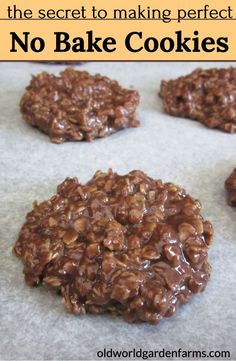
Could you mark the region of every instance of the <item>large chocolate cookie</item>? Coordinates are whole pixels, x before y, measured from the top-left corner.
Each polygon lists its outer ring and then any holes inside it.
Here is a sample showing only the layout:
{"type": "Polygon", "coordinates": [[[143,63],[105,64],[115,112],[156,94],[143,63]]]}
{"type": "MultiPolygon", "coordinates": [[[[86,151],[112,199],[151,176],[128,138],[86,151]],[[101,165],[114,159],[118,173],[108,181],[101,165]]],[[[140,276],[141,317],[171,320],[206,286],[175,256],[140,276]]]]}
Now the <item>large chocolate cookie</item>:
{"type": "Polygon", "coordinates": [[[225,187],[228,194],[228,204],[236,207],[236,168],[235,168],[230,176],[229,176],[225,182],[225,187]]]}
{"type": "Polygon", "coordinates": [[[61,143],[67,140],[85,140],[90,141],[95,138],[100,137],[104,137],[124,128],[138,126],[139,122],[136,118],[135,114],[136,108],[139,103],[139,95],[136,91],[124,89],[115,81],[100,75],[93,76],[86,72],[77,71],[71,68],[62,71],[59,76],[57,76],[45,72],[33,77],[29,86],[21,101],[20,107],[24,119],[30,124],[38,128],[49,135],[51,141],[57,143],[61,143]]]}
{"type": "Polygon", "coordinates": [[[210,267],[207,260],[207,251],[212,239],[213,232],[211,224],[203,219],[200,213],[201,205],[181,188],[173,184],[150,178],[141,171],[133,171],[123,177],[111,171],[107,173],[97,172],[92,179],[84,186],[75,178],[68,178],[58,187],[56,196],[40,204],[35,203],[32,211],[28,214],[14,248],[15,253],[23,262],[26,282],[30,285],[37,285],[41,283],[61,293],[66,307],[71,313],[100,313],[108,311],[121,315],[130,322],[141,320],[156,324],[165,316],[172,316],[179,305],[187,303],[193,294],[203,291],[210,277],[210,267]]]}
{"type": "Polygon", "coordinates": [[[210,128],[217,128],[230,133],[236,132],[236,68],[230,67],[232,68],[220,69],[213,68],[208,70],[198,69],[189,74],[190,75],[180,77],[174,80],[162,81],[161,86],[160,94],[163,99],[164,110],[168,113],[175,116],[193,119],[199,121],[210,128]]]}

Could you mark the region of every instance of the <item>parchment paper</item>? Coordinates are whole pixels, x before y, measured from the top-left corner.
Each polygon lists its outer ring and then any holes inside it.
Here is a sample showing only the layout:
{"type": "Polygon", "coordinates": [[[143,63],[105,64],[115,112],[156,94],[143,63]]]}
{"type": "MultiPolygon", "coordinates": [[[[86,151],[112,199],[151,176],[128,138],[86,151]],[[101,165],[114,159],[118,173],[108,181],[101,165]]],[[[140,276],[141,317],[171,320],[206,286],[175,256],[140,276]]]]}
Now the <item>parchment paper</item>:
{"type": "Polygon", "coordinates": [[[236,164],[236,134],[231,135],[215,130],[209,130],[197,122],[171,117],[163,113],[161,102],[157,95],[161,79],[173,78],[191,71],[197,67],[230,66],[226,63],[89,63],[76,68],[103,74],[118,80],[123,86],[133,87],[139,91],[142,99],[138,112],[138,116],[142,124],[140,128],[122,131],[105,139],[95,141],[91,143],[68,143],[57,145],[50,143],[47,136],[29,126],[22,120],[19,110],[19,102],[32,74],[45,70],[57,73],[65,66],[34,63],[0,63],[0,200],[0,355],[1,359],[66,360],[96,359],[97,352],[104,349],[129,350],[142,348],[146,350],[176,350],[180,348],[187,350],[230,350],[232,360],[236,357],[236,210],[226,205],[224,182],[236,164]],[[23,279],[21,262],[12,255],[11,248],[17,237],[20,228],[34,200],[42,201],[55,193],[56,186],[68,176],[77,176],[81,181],[87,182],[97,169],[106,170],[110,167],[122,174],[134,169],[141,169],[151,176],[182,185],[189,193],[202,201],[204,217],[212,221],[215,229],[215,239],[209,254],[209,258],[212,265],[212,277],[205,292],[194,297],[190,303],[177,311],[176,316],[162,321],[159,326],[140,324],[131,325],[118,318],[113,318],[109,315],[77,317],[67,314],[59,296],[50,293],[41,287],[32,289],[26,286],[23,279]]]}

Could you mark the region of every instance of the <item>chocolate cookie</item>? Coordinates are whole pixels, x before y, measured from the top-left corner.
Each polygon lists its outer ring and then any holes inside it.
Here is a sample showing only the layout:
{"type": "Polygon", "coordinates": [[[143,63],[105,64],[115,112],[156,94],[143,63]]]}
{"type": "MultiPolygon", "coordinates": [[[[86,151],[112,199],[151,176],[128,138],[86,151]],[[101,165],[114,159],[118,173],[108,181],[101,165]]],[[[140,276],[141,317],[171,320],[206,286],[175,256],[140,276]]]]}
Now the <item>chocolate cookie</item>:
{"type": "Polygon", "coordinates": [[[135,113],[140,97],[136,91],[124,89],[115,81],[100,75],[93,76],[86,72],[77,71],[71,68],[62,71],[59,76],[57,76],[45,72],[33,77],[29,86],[20,103],[21,111],[26,122],[38,128],[49,135],[51,141],[57,143],[61,143],[67,140],[79,141],[84,140],[90,141],[98,137],[104,137],[125,128],[139,126],[139,122],[136,118],[135,113]]]}
{"type": "Polygon", "coordinates": [[[235,168],[232,173],[227,179],[225,182],[225,188],[228,194],[228,204],[231,206],[235,206],[236,208],[236,168],[235,168]]]}
{"type": "Polygon", "coordinates": [[[71,64],[78,65],[85,63],[81,61],[40,61],[40,63],[56,64],[60,64],[65,65],[63,64],[69,65],[73,65],[71,64]]]}
{"type": "Polygon", "coordinates": [[[132,171],[123,177],[111,171],[107,173],[97,172],[91,180],[84,186],[75,178],[67,178],[57,189],[57,194],[49,200],[39,204],[35,203],[33,209],[27,216],[14,249],[15,253],[23,262],[26,282],[32,286],[42,283],[46,286],[61,293],[65,306],[69,312],[83,314],[87,312],[98,313],[109,311],[121,315],[130,322],[143,320],[156,325],[164,316],[172,316],[179,305],[187,303],[193,294],[203,291],[210,277],[210,267],[207,260],[207,250],[212,240],[213,230],[211,224],[203,219],[200,213],[201,205],[181,188],[173,184],[150,178],[141,171],[132,171]]]}
{"type": "Polygon", "coordinates": [[[200,69],[195,70],[189,75],[180,77],[174,80],[166,81],[162,81],[161,86],[160,95],[163,99],[164,110],[168,113],[175,116],[193,119],[199,121],[210,128],[217,128],[230,133],[236,132],[236,68],[231,67],[226,69],[218,69],[214,68],[206,70],[200,69]]]}

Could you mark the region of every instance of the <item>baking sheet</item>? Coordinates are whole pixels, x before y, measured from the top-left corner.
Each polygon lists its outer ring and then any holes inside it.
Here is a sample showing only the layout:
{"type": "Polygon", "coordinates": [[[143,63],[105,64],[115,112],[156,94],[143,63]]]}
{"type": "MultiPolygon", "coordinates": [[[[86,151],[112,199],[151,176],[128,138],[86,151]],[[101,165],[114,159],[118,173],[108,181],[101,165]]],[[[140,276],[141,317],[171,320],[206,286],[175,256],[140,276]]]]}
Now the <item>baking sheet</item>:
{"type": "Polygon", "coordinates": [[[236,134],[232,135],[215,130],[209,130],[197,122],[171,117],[163,113],[161,102],[157,95],[161,79],[169,79],[190,72],[196,67],[229,66],[229,63],[121,63],[88,63],[76,67],[81,70],[104,74],[119,81],[123,86],[133,87],[141,93],[141,103],[137,113],[142,127],[125,130],[107,138],[88,143],[66,143],[59,145],[52,144],[45,135],[29,126],[22,121],[18,105],[32,74],[45,70],[57,73],[65,66],[34,63],[0,63],[0,195],[1,199],[0,218],[0,359],[60,360],[96,359],[97,352],[104,349],[129,350],[142,348],[146,350],[179,350],[229,350],[233,360],[236,356],[236,210],[226,205],[224,181],[236,165],[236,134]],[[35,199],[41,201],[53,195],[57,184],[61,182],[68,176],[76,176],[83,182],[87,182],[97,169],[106,170],[110,167],[123,175],[133,169],[141,169],[151,176],[182,185],[191,195],[200,199],[203,205],[203,216],[213,222],[216,237],[208,255],[212,266],[212,278],[203,294],[195,296],[189,304],[179,309],[175,316],[169,319],[164,319],[157,327],[144,324],[127,324],[121,319],[105,315],[98,316],[90,315],[79,317],[67,314],[59,297],[50,293],[43,288],[29,289],[24,282],[22,272],[22,264],[12,255],[11,250],[25,217],[35,199]]]}

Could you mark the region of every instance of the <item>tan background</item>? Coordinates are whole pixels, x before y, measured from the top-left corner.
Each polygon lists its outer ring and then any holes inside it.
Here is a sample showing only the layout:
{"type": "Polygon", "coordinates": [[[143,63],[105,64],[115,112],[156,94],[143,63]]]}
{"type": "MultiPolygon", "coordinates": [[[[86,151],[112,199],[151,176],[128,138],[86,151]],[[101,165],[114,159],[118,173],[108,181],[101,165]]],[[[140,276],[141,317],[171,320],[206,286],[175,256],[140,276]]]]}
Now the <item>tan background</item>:
{"type": "MultiPolygon", "coordinates": [[[[158,20],[145,21],[145,20],[126,21],[90,20],[39,20],[0,20],[0,60],[74,60],[78,59],[83,60],[232,60],[236,59],[235,24],[235,20],[210,20],[206,21],[200,20],[187,20],[180,23],[173,21],[169,23],[164,23],[158,20]],[[153,53],[149,53],[144,50],[138,53],[132,53],[127,50],[124,44],[124,40],[128,33],[132,31],[142,31],[144,39],[151,36],[156,37],[160,39],[167,36],[175,38],[174,32],[183,30],[183,35],[192,37],[194,30],[198,30],[201,39],[209,36],[214,38],[223,37],[229,37],[229,51],[225,53],[219,53],[215,52],[209,53],[202,52],[196,53],[175,53],[174,51],[169,53],[164,53],[160,51],[153,53]],[[70,52],[62,53],[54,53],[55,42],[54,31],[65,31],[70,33],[71,38],[80,36],[85,37],[86,31],[92,30],[96,36],[104,37],[111,36],[117,40],[117,51],[110,53],[103,52],[101,53],[74,53],[70,52]],[[44,38],[46,45],[45,50],[41,53],[35,53],[31,51],[26,54],[22,51],[15,53],[10,53],[11,43],[11,36],[9,35],[11,31],[15,31],[20,36],[25,31],[30,31],[32,37],[37,36],[44,38]]],[[[153,0],[145,1],[126,1],[122,0],[116,1],[109,1],[94,0],[93,2],[89,1],[82,2],[88,10],[93,5],[108,10],[108,14],[112,16],[112,7],[129,8],[136,7],[141,3],[142,7],[149,6],[162,9],[167,8],[172,9],[172,17],[176,16],[177,7],[199,9],[203,7],[207,2],[200,0],[191,1],[185,0],[178,2],[174,0],[164,1],[166,2],[153,0]]],[[[54,1],[41,0],[40,3],[23,0],[13,2],[19,7],[24,9],[31,7],[35,16],[39,8],[78,8],[78,1],[73,0],[56,2],[54,1]]],[[[230,6],[234,7],[234,1],[219,0],[210,2],[210,8],[220,9],[230,6]]],[[[6,18],[6,10],[10,0],[1,0],[0,7],[0,14],[1,18],[6,18]]],[[[141,44],[140,40],[137,45],[141,44]]]]}

